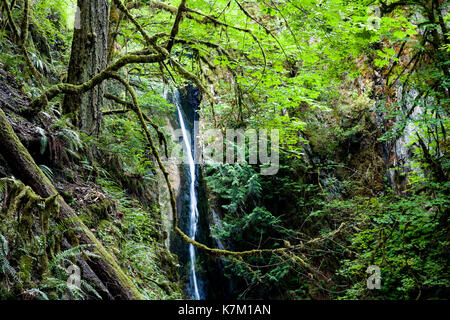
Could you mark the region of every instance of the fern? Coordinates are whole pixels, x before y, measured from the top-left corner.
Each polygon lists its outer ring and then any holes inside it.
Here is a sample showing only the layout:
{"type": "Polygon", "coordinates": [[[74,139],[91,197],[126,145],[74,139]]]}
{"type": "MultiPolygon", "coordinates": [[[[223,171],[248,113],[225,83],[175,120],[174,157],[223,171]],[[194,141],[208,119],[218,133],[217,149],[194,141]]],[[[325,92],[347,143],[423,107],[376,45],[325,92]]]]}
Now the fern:
{"type": "Polygon", "coordinates": [[[59,294],[59,298],[63,300],[69,299],[69,296],[66,295],[68,291],[72,297],[79,300],[83,299],[84,295],[82,290],[76,286],[68,284],[67,280],[62,279],[53,277],[48,277],[50,278],[46,278],[41,288],[47,291],[55,291],[59,294]]]}
{"type": "Polygon", "coordinates": [[[34,295],[35,293],[36,295],[36,299],[39,300],[49,300],[47,294],[36,288],[32,288],[32,289],[27,290],[23,293],[28,294],[34,295]]]}
{"type": "Polygon", "coordinates": [[[86,248],[90,247],[93,245],[85,244],[83,245],[79,245],[59,253],[52,259],[49,265],[49,269],[51,270],[55,270],[61,268],[61,264],[66,262],[70,264],[72,264],[72,262],[68,259],[72,258],[77,257],[83,253],[87,256],[90,257],[99,258],[99,256],[87,250],[83,252],[82,250],[86,248]]]}
{"type": "Polygon", "coordinates": [[[49,270],[53,273],[55,277],[47,278],[45,284],[42,288],[47,290],[54,289],[64,297],[65,293],[68,291],[73,298],[78,299],[84,299],[87,293],[91,293],[101,300],[101,297],[94,287],[84,280],[80,278],[80,287],[74,286],[67,281],[69,275],[66,266],[74,263],[69,259],[77,257],[83,254],[89,257],[99,258],[99,256],[87,250],[82,250],[93,246],[88,244],[84,245],[79,245],[59,253],[50,261],[49,270]]]}
{"type": "Polygon", "coordinates": [[[41,138],[41,143],[40,154],[42,155],[44,154],[48,144],[48,138],[47,138],[45,130],[39,127],[36,127],[36,131],[40,134],[41,138]]]}
{"type": "Polygon", "coordinates": [[[54,174],[53,176],[53,171],[47,166],[43,165],[39,165],[39,167],[46,177],[53,182],[54,174]]]}
{"type": "Polygon", "coordinates": [[[77,132],[74,132],[76,131],[65,128],[64,128],[59,131],[56,135],[64,139],[68,144],[68,149],[73,151],[77,151],[82,148],[83,144],[77,132]]]}
{"type": "Polygon", "coordinates": [[[81,280],[81,285],[82,289],[84,287],[86,291],[84,292],[88,292],[91,293],[97,297],[98,299],[102,299],[102,298],[98,292],[96,291],[94,287],[90,285],[87,281],[83,280],[81,280]]]}
{"type": "Polygon", "coordinates": [[[4,236],[0,233],[0,269],[3,274],[7,275],[9,274],[16,282],[20,282],[20,280],[17,275],[15,270],[14,269],[10,264],[7,258],[7,256],[9,252],[8,242],[4,236]]]}

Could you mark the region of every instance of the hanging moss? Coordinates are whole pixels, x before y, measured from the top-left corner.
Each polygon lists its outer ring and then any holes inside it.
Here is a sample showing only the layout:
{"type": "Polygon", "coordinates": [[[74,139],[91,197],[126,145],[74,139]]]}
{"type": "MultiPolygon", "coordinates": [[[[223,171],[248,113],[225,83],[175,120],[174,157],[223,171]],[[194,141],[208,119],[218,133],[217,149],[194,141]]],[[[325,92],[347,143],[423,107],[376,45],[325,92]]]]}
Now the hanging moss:
{"type": "MultiPolygon", "coordinates": [[[[24,185],[20,180],[5,178],[0,180],[5,187],[5,199],[4,208],[6,212],[5,218],[8,220],[17,221],[17,228],[12,228],[17,230],[16,234],[9,233],[10,237],[23,245],[23,249],[29,246],[29,251],[32,255],[36,255],[39,262],[39,269],[43,278],[47,275],[49,266],[48,241],[48,235],[50,227],[50,219],[58,217],[59,213],[59,207],[58,196],[54,196],[44,199],[39,196],[29,187],[24,185]],[[39,216],[39,223],[36,224],[35,214],[39,216]],[[40,235],[36,239],[36,234],[40,235]]],[[[19,277],[23,283],[27,283],[31,281],[32,257],[26,254],[19,258],[19,277]]],[[[54,232],[52,234],[51,243],[55,246],[54,232]]],[[[54,252],[54,250],[49,250],[49,252],[54,252]]]]}
{"type": "Polygon", "coordinates": [[[31,276],[33,264],[33,259],[31,256],[27,255],[23,255],[20,260],[19,263],[20,273],[19,271],[19,276],[24,285],[30,284],[31,280],[31,276]]]}
{"type": "Polygon", "coordinates": [[[34,208],[32,207],[33,203],[33,201],[29,200],[27,204],[25,206],[21,213],[21,215],[18,228],[19,232],[23,239],[25,239],[29,240],[32,233],[33,219],[33,212],[34,208]]]}

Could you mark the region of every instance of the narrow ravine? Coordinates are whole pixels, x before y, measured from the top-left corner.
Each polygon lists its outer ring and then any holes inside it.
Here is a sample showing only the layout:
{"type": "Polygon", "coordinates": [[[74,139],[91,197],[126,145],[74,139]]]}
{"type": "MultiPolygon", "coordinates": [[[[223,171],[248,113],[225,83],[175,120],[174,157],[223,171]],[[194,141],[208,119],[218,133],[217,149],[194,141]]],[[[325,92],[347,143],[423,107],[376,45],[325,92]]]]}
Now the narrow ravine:
{"type": "MultiPolygon", "coordinates": [[[[182,113],[178,89],[175,93],[175,98],[174,100],[177,108],[178,118],[182,132],[184,145],[185,149],[184,148],[188,166],[190,183],[189,190],[189,199],[190,203],[189,208],[188,233],[189,237],[195,240],[197,232],[199,216],[199,213],[197,205],[198,201],[195,189],[196,181],[196,176],[193,150],[195,149],[191,147],[191,141],[188,134],[182,113]]],[[[189,292],[195,300],[200,300],[203,298],[203,294],[199,288],[195,264],[196,260],[196,250],[192,244],[189,244],[190,271],[189,280],[189,292]]]]}

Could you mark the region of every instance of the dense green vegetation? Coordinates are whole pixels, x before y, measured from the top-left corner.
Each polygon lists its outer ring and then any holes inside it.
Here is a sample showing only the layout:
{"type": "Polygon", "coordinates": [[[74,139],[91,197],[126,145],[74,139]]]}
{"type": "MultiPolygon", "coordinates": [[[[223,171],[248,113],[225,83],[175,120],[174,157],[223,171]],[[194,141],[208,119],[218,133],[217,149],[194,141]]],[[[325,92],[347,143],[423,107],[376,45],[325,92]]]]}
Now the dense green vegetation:
{"type": "Polygon", "coordinates": [[[206,164],[201,167],[206,203],[200,239],[209,243],[194,243],[196,250],[217,255],[197,261],[198,269],[218,268],[230,282],[227,297],[243,299],[448,299],[450,293],[449,254],[449,162],[450,3],[438,0],[376,1],[354,0],[227,0],[121,1],[0,0],[0,109],[45,179],[34,173],[31,163],[18,161],[6,140],[7,128],[0,128],[5,142],[0,151],[0,299],[166,299],[189,298],[185,290],[187,265],[180,268],[176,254],[186,237],[178,227],[181,183],[186,179],[166,157],[178,146],[171,135],[177,127],[174,105],[166,101],[164,92],[194,84],[202,93],[200,139],[207,129],[273,129],[279,131],[279,171],[274,175],[261,175],[262,164],[250,164],[249,159],[239,164],[206,164]],[[83,274],[90,274],[78,287],[67,282],[71,264],[82,264],[83,274]],[[375,265],[381,269],[381,288],[369,289],[367,268],[375,265]],[[90,10],[110,12],[94,27],[88,19],[90,10]],[[219,239],[226,249],[214,252],[213,239],[219,239]],[[214,226],[210,216],[213,209],[222,221],[214,226]],[[58,193],[48,192],[50,183],[58,193]],[[223,268],[215,265],[218,256],[223,268]],[[112,271],[102,272],[106,264],[112,271]]]}

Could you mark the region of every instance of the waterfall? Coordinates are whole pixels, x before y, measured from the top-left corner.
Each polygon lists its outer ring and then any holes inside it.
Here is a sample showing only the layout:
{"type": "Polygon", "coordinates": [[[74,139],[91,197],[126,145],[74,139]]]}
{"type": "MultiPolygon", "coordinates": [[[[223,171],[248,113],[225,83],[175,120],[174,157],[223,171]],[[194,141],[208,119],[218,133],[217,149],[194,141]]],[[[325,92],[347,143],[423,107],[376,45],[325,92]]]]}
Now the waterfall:
{"type": "MultiPolygon", "coordinates": [[[[190,181],[189,195],[190,203],[189,209],[188,234],[189,237],[194,240],[197,232],[199,213],[197,205],[197,196],[195,191],[196,177],[194,157],[191,146],[191,141],[189,138],[180,106],[179,93],[177,89],[175,96],[176,105],[178,114],[179,122],[181,127],[188,165],[190,181]]],[[[190,281],[190,290],[195,300],[200,300],[202,297],[198,282],[195,265],[196,257],[196,251],[193,245],[189,243],[190,271],[189,279],[190,281]]]]}

